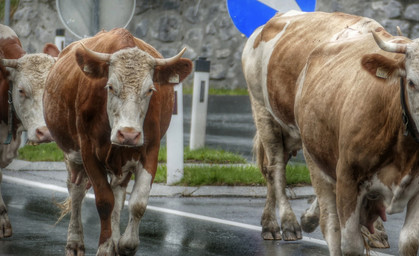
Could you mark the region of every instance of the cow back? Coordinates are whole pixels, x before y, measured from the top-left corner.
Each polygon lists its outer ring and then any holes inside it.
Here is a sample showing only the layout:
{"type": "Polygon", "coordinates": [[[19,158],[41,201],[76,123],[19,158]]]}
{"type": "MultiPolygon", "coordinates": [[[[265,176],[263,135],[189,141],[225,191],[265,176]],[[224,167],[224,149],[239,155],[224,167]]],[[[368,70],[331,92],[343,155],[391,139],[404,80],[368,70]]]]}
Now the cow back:
{"type": "MultiPolygon", "coordinates": [[[[373,53],[377,53],[395,60],[402,60],[405,55],[385,52],[379,49],[370,33],[353,39],[338,42],[326,43],[317,48],[311,55],[306,68],[303,72],[299,85],[302,97],[297,96],[296,112],[299,127],[304,144],[311,156],[322,169],[332,178],[336,179],[335,171],[339,159],[350,162],[349,164],[360,170],[369,170],[369,172],[349,174],[360,180],[368,178],[380,168],[392,162],[400,167],[405,165],[407,160],[405,156],[411,154],[416,154],[417,146],[411,138],[403,136],[403,123],[398,80],[389,83],[387,80],[372,76],[362,67],[361,62],[363,56],[373,53]],[[321,143],[318,138],[322,138],[321,143]]],[[[387,32],[378,29],[382,37],[391,37],[387,32]]]]}
{"type": "Polygon", "coordinates": [[[246,46],[243,55],[243,65],[250,92],[254,99],[268,108],[275,117],[286,125],[295,126],[295,121],[293,108],[296,91],[296,81],[304,66],[310,53],[323,42],[340,40],[358,34],[367,33],[372,29],[382,27],[376,22],[368,18],[339,13],[329,13],[317,12],[311,13],[289,12],[284,14],[277,14],[262,27],[255,31],[246,46]]]}

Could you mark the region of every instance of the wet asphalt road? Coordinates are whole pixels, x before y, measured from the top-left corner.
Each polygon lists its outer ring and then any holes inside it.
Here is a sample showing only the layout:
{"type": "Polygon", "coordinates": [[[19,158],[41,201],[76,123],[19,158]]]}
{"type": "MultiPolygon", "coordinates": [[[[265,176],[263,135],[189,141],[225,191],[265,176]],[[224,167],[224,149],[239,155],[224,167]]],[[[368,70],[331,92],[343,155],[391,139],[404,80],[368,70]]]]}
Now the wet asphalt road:
{"type": "MultiPolygon", "coordinates": [[[[220,218],[236,222],[257,225],[264,203],[264,199],[241,198],[237,199],[229,198],[150,198],[149,204],[152,208],[147,210],[140,227],[140,248],[136,255],[271,255],[327,255],[327,247],[305,242],[286,243],[277,241],[263,241],[260,237],[260,231],[216,222],[220,218]],[[194,218],[165,213],[160,209],[171,209],[213,217],[217,219],[208,221],[200,219],[200,215],[194,218]]],[[[12,237],[0,241],[0,255],[64,255],[68,220],[68,216],[55,226],[59,211],[53,202],[65,200],[65,194],[26,186],[13,184],[6,181],[2,186],[5,201],[8,207],[14,233],[12,237]]],[[[83,218],[85,237],[86,255],[95,255],[97,247],[99,224],[98,218],[93,199],[87,197],[83,206],[83,218]]],[[[128,218],[126,209],[121,217],[122,226],[125,227],[128,218]]]]}
{"type": "MultiPolygon", "coordinates": [[[[260,236],[260,220],[265,200],[261,198],[170,198],[150,197],[149,206],[140,226],[140,247],[136,255],[229,255],[329,255],[319,228],[312,234],[304,234],[305,239],[297,242],[271,241],[263,241],[260,236]]],[[[7,181],[3,181],[1,190],[8,209],[14,232],[12,237],[0,240],[0,255],[37,255],[44,256],[65,254],[68,216],[55,225],[59,212],[54,202],[65,200],[66,193],[32,187],[7,181]]],[[[255,131],[248,96],[209,96],[206,145],[213,148],[219,148],[239,153],[251,160],[252,139],[255,131]]],[[[86,255],[95,255],[99,236],[99,226],[98,215],[92,198],[86,198],[82,211],[86,251],[86,255]]],[[[403,223],[404,213],[388,217],[389,221],[385,224],[390,239],[391,249],[380,251],[392,255],[397,255],[397,241],[399,232],[403,223]]],[[[184,116],[185,146],[189,141],[191,96],[186,95],[184,99],[184,116]]],[[[298,218],[309,205],[306,200],[292,200],[292,206],[298,218]]],[[[126,208],[121,217],[121,231],[125,227],[128,217],[126,208]]],[[[20,178],[25,178],[23,172],[20,178]]],[[[42,178],[36,181],[43,182],[42,178]]]]}
{"type": "MultiPolygon", "coordinates": [[[[163,256],[184,255],[287,255],[308,255],[313,256],[328,255],[328,250],[324,243],[319,240],[323,237],[318,229],[312,234],[304,234],[305,239],[297,242],[271,241],[265,241],[261,239],[259,222],[265,200],[261,198],[172,198],[150,197],[148,208],[140,226],[140,247],[136,255],[159,255],[163,256]]],[[[3,196],[8,208],[13,228],[13,237],[0,240],[0,255],[46,255],[64,255],[68,221],[68,216],[59,223],[55,225],[59,212],[54,202],[65,200],[66,193],[24,185],[5,180],[2,185],[3,196]]],[[[82,214],[86,249],[86,255],[95,255],[98,241],[99,227],[98,215],[92,198],[85,198],[82,214]]],[[[392,249],[381,251],[387,254],[397,255],[397,239],[403,216],[391,216],[387,226],[389,233],[392,249]]],[[[308,206],[307,200],[292,200],[292,206],[298,217],[308,206]]],[[[121,227],[125,227],[128,217],[125,206],[121,219],[121,227]]]]}

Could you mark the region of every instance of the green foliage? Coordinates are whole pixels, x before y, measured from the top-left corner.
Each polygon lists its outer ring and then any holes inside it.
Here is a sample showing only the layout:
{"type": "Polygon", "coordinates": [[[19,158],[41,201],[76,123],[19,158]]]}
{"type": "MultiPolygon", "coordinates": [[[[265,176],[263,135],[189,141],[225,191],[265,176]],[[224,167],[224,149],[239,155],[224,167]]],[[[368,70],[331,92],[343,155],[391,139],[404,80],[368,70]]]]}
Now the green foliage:
{"type": "MultiPolygon", "coordinates": [[[[204,165],[196,164],[198,165],[184,166],[184,177],[177,185],[191,186],[214,185],[220,185],[237,186],[244,185],[248,186],[259,185],[266,185],[266,182],[263,176],[255,165],[228,165],[224,166],[216,165],[204,165]]],[[[309,172],[306,166],[302,164],[297,165],[288,165],[286,174],[287,184],[292,186],[305,185],[311,184],[309,172]]],[[[159,165],[155,179],[155,183],[166,183],[166,176],[167,170],[166,165],[159,165]]]]}
{"type": "MultiPolygon", "coordinates": [[[[210,85],[208,93],[210,95],[230,95],[228,96],[237,95],[248,95],[248,91],[247,88],[228,89],[224,88],[212,88],[210,85]]],[[[188,86],[184,86],[183,89],[183,94],[186,95],[192,95],[193,93],[193,89],[192,85],[188,86]]]]}
{"type": "MultiPolygon", "coordinates": [[[[184,161],[187,163],[195,162],[204,163],[222,164],[235,163],[247,163],[246,159],[242,156],[237,154],[220,149],[203,148],[195,150],[191,150],[187,147],[185,147],[184,152],[184,161]]],[[[167,162],[167,148],[164,146],[160,148],[159,157],[159,162],[167,162]]]]}
{"type": "MultiPolygon", "coordinates": [[[[19,4],[19,0],[11,0],[10,3],[10,21],[17,9],[19,4]]],[[[5,5],[6,1],[5,0],[1,0],[0,3],[0,21],[4,21],[1,23],[4,23],[5,5]]]]}
{"type": "Polygon", "coordinates": [[[46,143],[34,146],[30,145],[26,145],[18,150],[19,155],[18,158],[19,159],[30,161],[64,161],[64,157],[62,152],[55,143],[51,142],[53,143],[46,143]]]}

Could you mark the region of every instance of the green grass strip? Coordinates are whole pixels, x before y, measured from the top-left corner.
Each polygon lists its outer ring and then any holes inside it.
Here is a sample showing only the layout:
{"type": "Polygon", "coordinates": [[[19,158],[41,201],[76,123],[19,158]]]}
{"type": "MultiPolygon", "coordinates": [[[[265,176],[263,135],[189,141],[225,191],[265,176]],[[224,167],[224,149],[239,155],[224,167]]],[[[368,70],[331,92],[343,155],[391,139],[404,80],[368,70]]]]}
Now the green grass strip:
{"type": "MultiPolygon", "coordinates": [[[[214,165],[193,165],[184,167],[184,178],[176,185],[191,186],[216,185],[243,186],[266,185],[266,182],[263,176],[257,167],[253,165],[230,165],[226,166],[214,165]]],[[[306,166],[302,164],[297,165],[288,165],[286,174],[287,184],[294,186],[311,184],[309,172],[306,166]]],[[[166,183],[166,176],[167,170],[166,165],[159,165],[154,182],[161,183],[166,183]]]]}
{"type": "MultiPolygon", "coordinates": [[[[247,160],[241,155],[226,151],[221,149],[217,149],[203,148],[195,150],[191,150],[187,147],[185,147],[184,152],[184,161],[188,163],[195,162],[204,163],[223,164],[240,163],[242,164],[247,163],[247,160]]],[[[167,163],[167,148],[164,146],[160,148],[159,157],[158,161],[163,163],[167,163]]]]}
{"type": "Polygon", "coordinates": [[[64,157],[63,153],[58,147],[55,143],[42,143],[44,144],[36,145],[37,146],[30,145],[26,145],[18,150],[19,155],[18,159],[35,162],[38,161],[64,161],[64,157]]]}

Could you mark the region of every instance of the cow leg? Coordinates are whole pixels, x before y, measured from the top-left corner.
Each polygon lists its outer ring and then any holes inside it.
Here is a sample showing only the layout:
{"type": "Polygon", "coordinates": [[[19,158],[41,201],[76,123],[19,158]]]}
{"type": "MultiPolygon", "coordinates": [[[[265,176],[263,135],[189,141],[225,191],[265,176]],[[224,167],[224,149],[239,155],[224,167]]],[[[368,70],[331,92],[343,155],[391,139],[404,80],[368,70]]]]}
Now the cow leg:
{"type": "Polygon", "coordinates": [[[400,234],[399,243],[399,255],[404,256],[413,255],[417,255],[419,244],[419,195],[417,195],[410,200],[407,206],[407,210],[404,224],[400,234]]]}
{"type": "MultiPolygon", "coordinates": [[[[7,213],[7,209],[2,197],[1,190],[1,186],[0,188],[0,238],[3,238],[12,236],[12,227],[7,213]]],[[[3,176],[1,168],[0,169],[0,185],[2,181],[2,176],[3,176]]]]}
{"type": "MultiPolygon", "coordinates": [[[[283,239],[289,241],[297,240],[302,238],[301,228],[288,200],[285,189],[286,185],[285,169],[289,158],[289,153],[285,149],[285,136],[281,127],[273,119],[271,115],[264,107],[252,102],[253,113],[257,129],[255,144],[260,143],[259,148],[262,147],[266,153],[267,163],[267,167],[264,167],[264,164],[259,164],[267,182],[267,198],[261,221],[262,229],[262,237],[265,239],[281,239],[279,227],[276,218],[276,205],[278,205],[283,239]]],[[[264,163],[265,159],[258,159],[258,162],[264,163]]],[[[264,158],[264,156],[258,156],[258,158],[264,158]]]]}
{"type": "Polygon", "coordinates": [[[129,221],[125,231],[119,242],[118,247],[118,253],[121,255],[134,255],[138,248],[140,242],[139,239],[139,229],[140,221],[145,212],[147,205],[153,177],[146,169],[139,165],[136,171],[135,176],[135,181],[131,195],[129,201],[129,221]]]}
{"type": "MultiPolygon", "coordinates": [[[[341,239],[340,226],[336,206],[336,196],[334,192],[334,184],[327,181],[324,176],[321,169],[313,162],[309,154],[304,149],[304,156],[306,160],[307,165],[310,171],[311,180],[317,196],[317,200],[319,205],[320,211],[320,224],[321,230],[326,241],[328,245],[330,254],[332,256],[341,256],[341,239]]],[[[314,202],[312,206],[315,213],[315,207],[314,202]]]]}
{"type": "MultiPolygon", "coordinates": [[[[96,206],[99,215],[101,228],[99,240],[99,246],[96,256],[111,256],[115,255],[115,246],[112,239],[112,230],[111,219],[114,206],[114,196],[110,185],[107,179],[107,173],[103,166],[94,155],[87,151],[82,150],[83,163],[85,164],[86,171],[94,189],[96,206]]],[[[92,147],[87,144],[84,148],[89,149],[92,147]]],[[[88,141],[88,138],[83,138],[87,141],[88,141]]]]}
{"type": "Polygon", "coordinates": [[[315,198],[311,205],[304,213],[301,217],[301,225],[304,232],[310,233],[314,231],[317,227],[319,225],[320,211],[319,203],[317,198],[315,198]]]}
{"type": "Polygon", "coordinates": [[[65,155],[65,161],[68,173],[67,186],[69,193],[69,201],[70,205],[66,207],[71,207],[71,213],[68,230],[66,249],[66,256],[75,256],[84,255],[85,250],[83,233],[83,229],[81,217],[81,211],[82,203],[86,193],[86,188],[88,181],[82,162],[78,161],[74,157],[70,159],[69,156],[65,155]]]}
{"type": "Polygon", "coordinates": [[[118,245],[121,236],[120,231],[120,214],[124,206],[126,194],[127,185],[132,175],[131,171],[123,168],[123,173],[121,176],[111,175],[111,187],[114,195],[115,201],[114,208],[112,214],[112,238],[115,245],[118,245]]]}
{"type": "Polygon", "coordinates": [[[348,168],[349,164],[344,159],[339,159],[337,166],[336,197],[336,203],[341,230],[341,249],[343,255],[364,255],[364,240],[361,233],[360,212],[363,199],[365,197],[366,191],[361,188],[360,191],[356,181],[352,179],[350,175],[354,171],[350,168],[348,168]]]}

